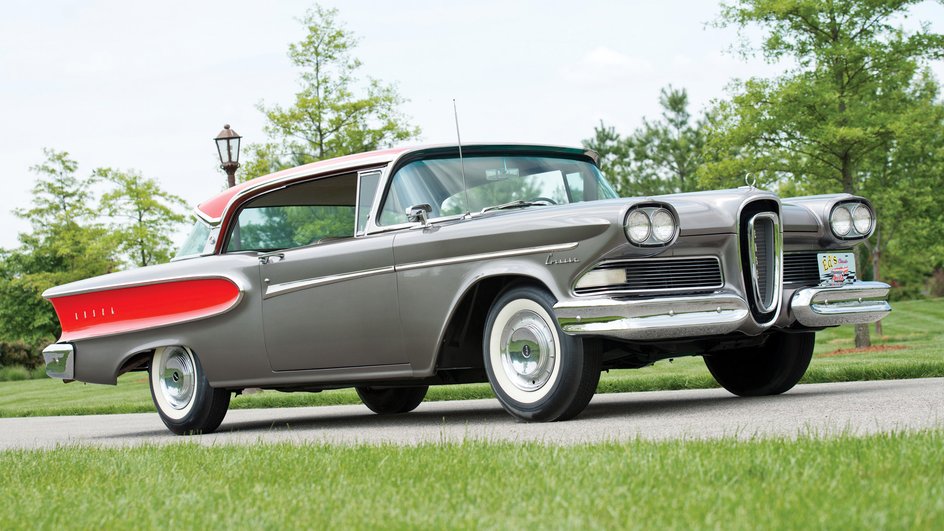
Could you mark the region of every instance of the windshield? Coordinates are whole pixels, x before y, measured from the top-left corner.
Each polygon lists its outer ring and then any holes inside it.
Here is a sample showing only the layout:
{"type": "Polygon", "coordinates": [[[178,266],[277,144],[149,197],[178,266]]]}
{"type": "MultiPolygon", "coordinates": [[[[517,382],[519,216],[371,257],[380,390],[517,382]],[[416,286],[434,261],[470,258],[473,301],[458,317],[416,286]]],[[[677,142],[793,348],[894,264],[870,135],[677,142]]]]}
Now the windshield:
{"type": "Polygon", "coordinates": [[[410,163],[400,168],[394,176],[380,213],[379,225],[391,225],[408,222],[406,210],[413,205],[427,204],[431,206],[430,218],[460,215],[466,212],[478,212],[494,207],[520,201],[516,206],[530,206],[534,204],[562,204],[618,197],[594,165],[584,161],[560,158],[524,156],[482,156],[463,158],[461,162],[458,158],[421,160],[410,163]]]}
{"type": "Polygon", "coordinates": [[[188,236],[175,255],[174,260],[192,256],[200,255],[203,251],[210,233],[210,227],[204,221],[197,220],[188,236]]]}

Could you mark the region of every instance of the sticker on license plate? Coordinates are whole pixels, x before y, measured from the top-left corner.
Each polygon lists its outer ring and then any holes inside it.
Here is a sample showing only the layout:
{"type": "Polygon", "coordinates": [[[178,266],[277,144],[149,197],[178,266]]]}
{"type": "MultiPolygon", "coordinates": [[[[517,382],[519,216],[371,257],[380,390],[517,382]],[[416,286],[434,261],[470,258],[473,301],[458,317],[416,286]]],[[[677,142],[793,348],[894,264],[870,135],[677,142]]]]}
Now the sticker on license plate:
{"type": "Polygon", "coordinates": [[[821,283],[836,285],[845,283],[855,281],[856,277],[856,272],[855,257],[853,253],[817,253],[817,259],[819,270],[821,283]]]}

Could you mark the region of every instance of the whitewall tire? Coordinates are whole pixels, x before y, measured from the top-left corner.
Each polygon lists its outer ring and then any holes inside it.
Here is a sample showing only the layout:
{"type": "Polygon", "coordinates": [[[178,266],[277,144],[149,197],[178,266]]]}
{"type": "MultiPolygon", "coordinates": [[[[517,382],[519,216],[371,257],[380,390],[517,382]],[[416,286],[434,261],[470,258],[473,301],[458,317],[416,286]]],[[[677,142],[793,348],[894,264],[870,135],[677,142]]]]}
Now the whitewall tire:
{"type": "Polygon", "coordinates": [[[600,355],[588,351],[581,340],[564,334],[553,316],[554,299],[546,290],[526,285],[507,289],[494,303],[487,317],[483,343],[485,368],[493,390],[505,409],[514,416],[523,420],[536,421],[564,420],[580,414],[592,397],[600,376],[600,355]]]}
{"type": "Polygon", "coordinates": [[[210,433],[218,428],[228,409],[230,398],[230,392],[222,389],[215,389],[210,386],[198,358],[191,349],[181,346],[158,347],[153,354],[149,368],[149,380],[152,399],[162,420],[171,431],[179,435],[202,433],[210,433]]]}

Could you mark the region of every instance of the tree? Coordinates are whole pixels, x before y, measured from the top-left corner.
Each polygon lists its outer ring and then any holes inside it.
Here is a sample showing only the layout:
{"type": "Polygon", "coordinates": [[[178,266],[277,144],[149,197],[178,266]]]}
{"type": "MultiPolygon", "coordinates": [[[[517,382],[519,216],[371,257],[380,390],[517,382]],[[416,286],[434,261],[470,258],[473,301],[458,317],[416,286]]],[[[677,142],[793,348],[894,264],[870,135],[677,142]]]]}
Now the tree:
{"type": "Polygon", "coordinates": [[[669,86],[660,90],[661,119],[653,122],[643,117],[643,125],[627,137],[621,137],[613,127],[606,126],[602,121],[594,130],[594,137],[583,141],[584,146],[600,154],[602,171],[610,177],[620,194],[629,196],[652,195],[698,190],[697,172],[704,162],[705,129],[708,117],[693,121],[688,109],[688,97],[686,89],[676,89],[669,86]]]}
{"type": "MultiPolygon", "coordinates": [[[[706,185],[738,182],[746,171],[756,174],[760,183],[781,183],[787,189],[799,191],[861,193],[871,189],[869,182],[888,168],[888,157],[900,157],[911,151],[902,147],[913,138],[904,133],[910,125],[904,119],[922,102],[916,90],[925,62],[944,55],[944,37],[930,32],[926,25],[910,35],[893,25],[896,18],[907,14],[907,8],[919,0],[742,0],[723,5],[719,25],[745,28],[759,24],[766,32],[760,50],[768,62],[786,61],[794,64],[784,74],[772,79],[753,78],[739,85],[731,101],[721,104],[710,151],[716,154],[701,174],[706,185]],[[724,156],[734,151],[739,152],[736,158],[724,156]]],[[[869,345],[867,326],[857,327],[856,346],[869,345]]],[[[883,239],[884,225],[896,222],[886,216],[881,220],[874,239],[883,239]]],[[[756,53],[748,44],[744,53],[756,53]]],[[[871,258],[877,267],[880,254],[871,258]]]]}
{"type": "Polygon", "coordinates": [[[0,337],[5,341],[23,341],[33,346],[54,341],[59,333],[59,326],[52,307],[41,296],[42,292],[54,286],[116,270],[118,265],[105,228],[97,222],[91,185],[95,182],[95,178],[81,179],[76,176],[77,164],[67,153],[46,149],[44,162],[30,169],[39,176],[32,192],[33,198],[31,207],[14,210],[16,215],[31,222],[32,232],[19,235],[20,247],[14,250],[4,250],[0,256],[0,337]]]}
{"type": "Polygon", "coordinates": [[[135,170],[121,171],[103,167],[95,171],[96,177],[114,186],[101,197],[101,211],[113,220],[109,226],[116,250],[127,263],[139,267],[166,262],[172,257],[173,243],[170,236],[186,218],[179,211],[186,207],[186,202],[181,198],[162,189],[155,179],[145,178],[135,170]]]}
{"type": "Polygon", "coordinates": [[[304,40],[289,45],[289,58],[301,71],[301,90],[296,94],[294,104],[289,107],[259,105],[267,120],[265,131],[271,141],[249,146],[249,162],[244,166],[243,179],[248,179],[279,169],[323,159],[372,150],[415,138],[419,135],[419,128],[410,126],[398,108],[405,102],[395,88],[370,77],[360,94],[356,93],[358,82],[356,75],[362,63],[351,55],[358,39],[337,20],[338,10],[314,6],[301,21],[309,31],[304,40]]]}

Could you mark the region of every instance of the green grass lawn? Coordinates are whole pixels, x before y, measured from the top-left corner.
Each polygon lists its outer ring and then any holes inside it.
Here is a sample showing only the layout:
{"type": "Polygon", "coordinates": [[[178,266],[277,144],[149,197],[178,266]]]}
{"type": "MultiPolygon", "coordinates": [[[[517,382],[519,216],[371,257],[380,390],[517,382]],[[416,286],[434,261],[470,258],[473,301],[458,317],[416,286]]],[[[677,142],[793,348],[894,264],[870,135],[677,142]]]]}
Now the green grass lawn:
{"type": "MultiPolygon", "coordinates": [[[[835,328],[818,333],[815,357],[803,381],[807,383],[944,376],[944,299],[896,302],[892,313],[884,322],[884,337],[872,337],[875,344],[892,350],[877,350],[865,352],[841,352],[854,346],[852,326],[835,328]]],[[[88,385],[80,383],[63,384],[57,380],[46,379],[0,382],[0,417],[76,414],[120,413],[154,411],[144,373],[133,373],[121,377],[117,386],[88,385]]],[[[612,371],[603,375],[597,392],[618,392],[717,387],[700,358],[688,358],[662,361],[644,369],[612,371]]],[[[283,407],[360,403],[352,389],[316,393],[283,393],[272,391],[234,397],[231,408],[283,407]]],[[[449,400],[493,397],[488,384],[432,387],[426,400],[449,400]]]]}
{"type": "Polygon", "coordinates": [[[569,446],[474,442],[420,445],[415,447],[269,444],[205,447],[190,443],[118,449],[63,447],[52,451],[22,450],[0,452],[0,528],[170,529],[402,528],[443,529],[501,528],[768,529],[944,529],[944,430],[918,433],[794,440],[633,442],[569,446]]]}

